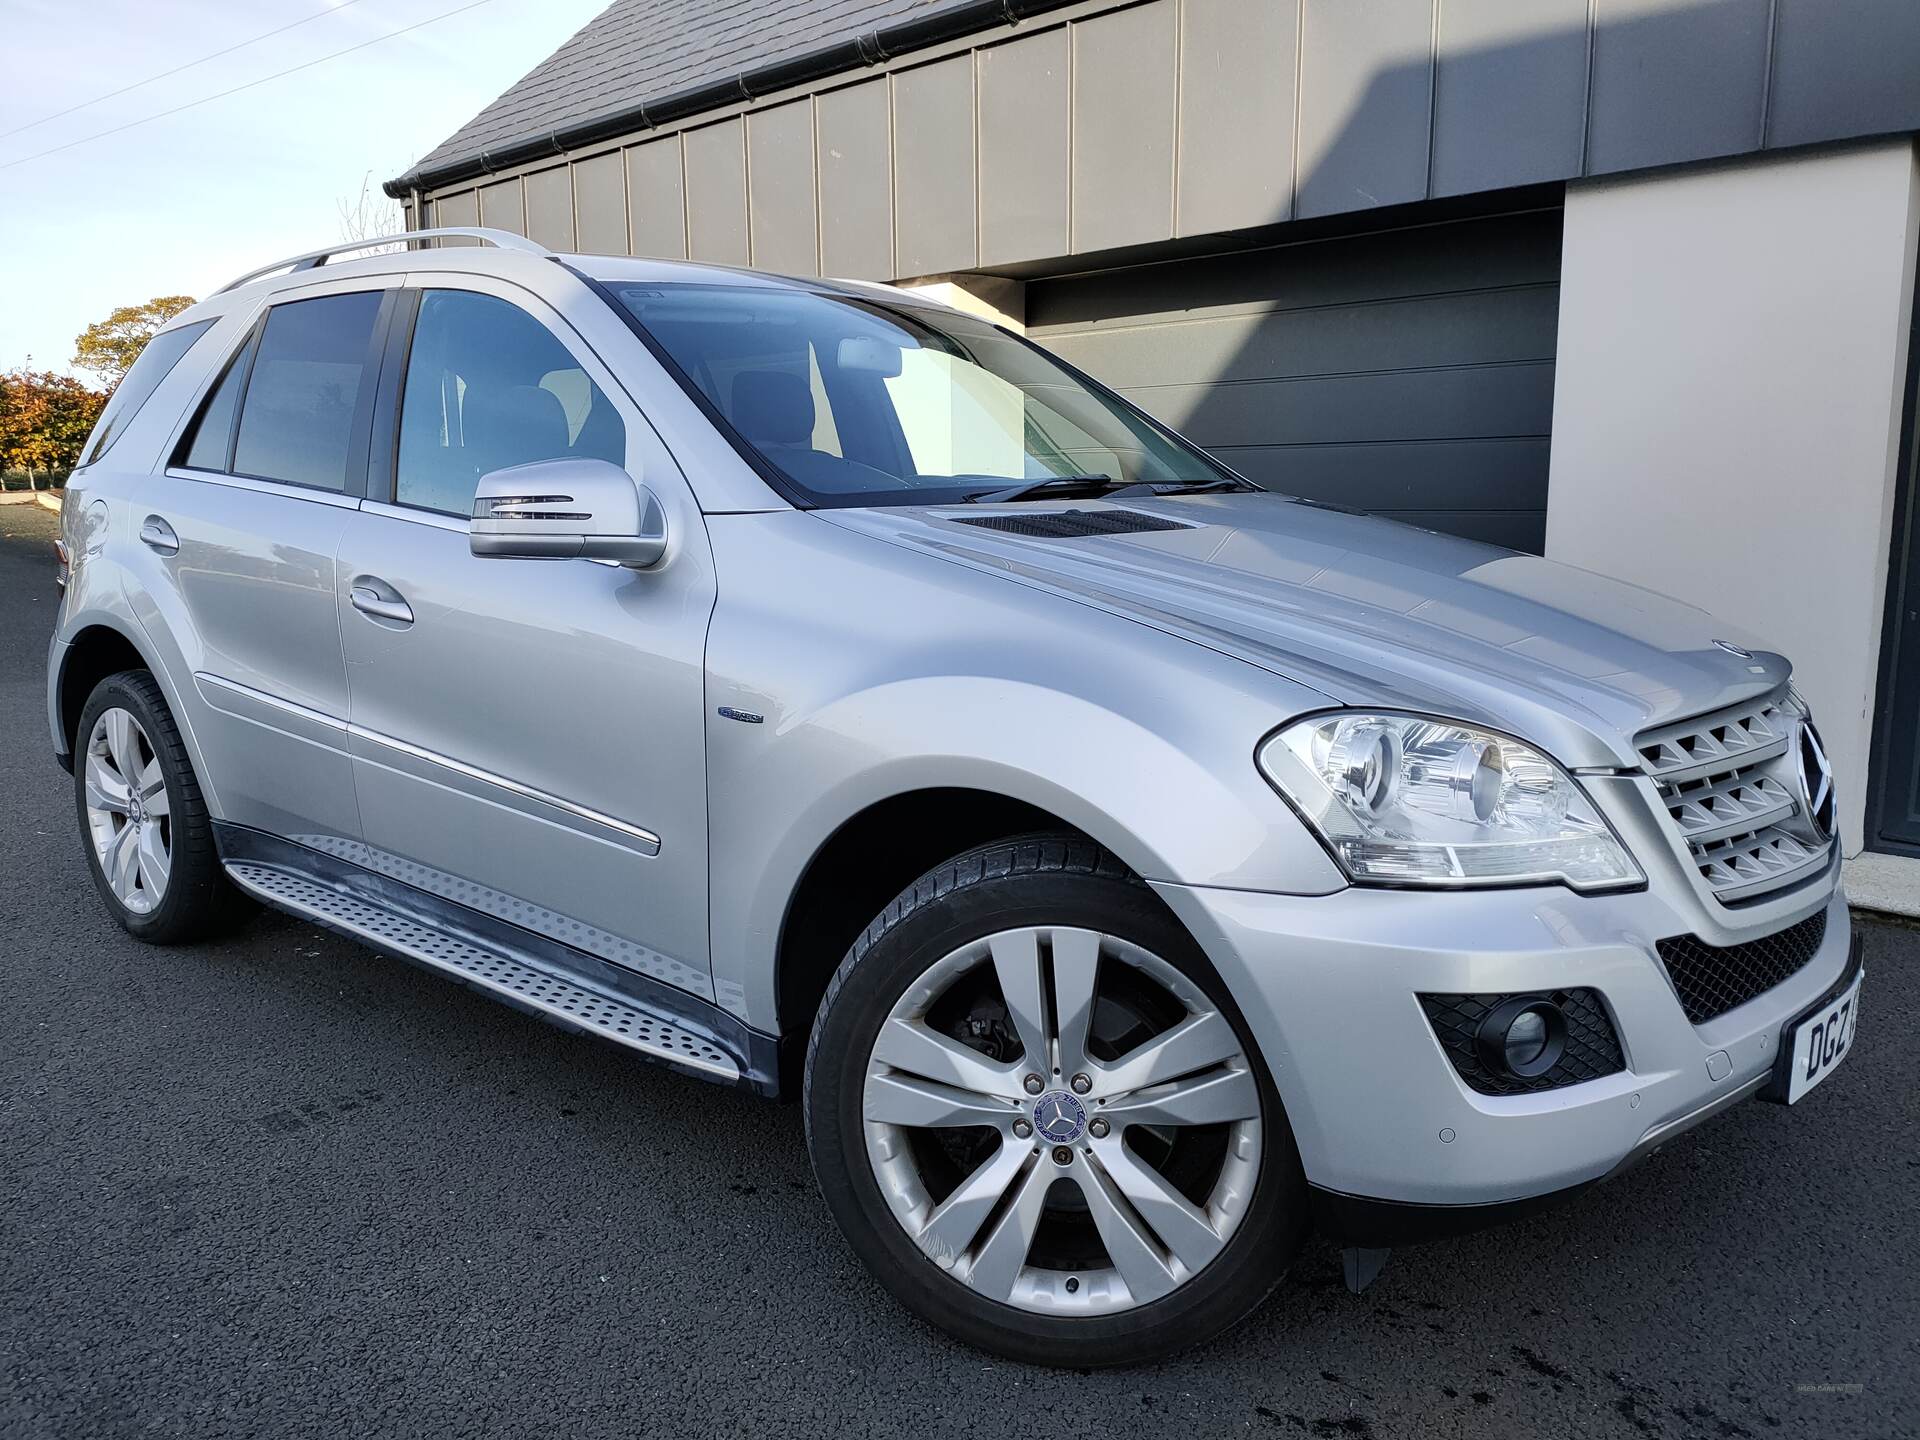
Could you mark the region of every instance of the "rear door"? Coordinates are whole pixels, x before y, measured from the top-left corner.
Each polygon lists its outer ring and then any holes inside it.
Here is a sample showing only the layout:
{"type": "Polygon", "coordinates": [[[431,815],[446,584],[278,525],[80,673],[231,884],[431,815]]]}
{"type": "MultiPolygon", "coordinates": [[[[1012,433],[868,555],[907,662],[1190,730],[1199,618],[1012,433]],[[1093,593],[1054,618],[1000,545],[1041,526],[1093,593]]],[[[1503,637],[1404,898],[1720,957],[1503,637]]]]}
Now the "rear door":
{"type": "Polygon", "coordinates": [[[313,287],[265,306],[227,361],[215,370],[162,471],[141,482],[129,518],[139,540],[128,547],[136,608],[171,674],[192,676],[191,714],[222,818],[325,848],[359,836],[346,746],[347,688],[334,599],[334,553],[364,486],[366,447],[389,296],[398,292],[396,277],[313,287]]]}
{"type": "Polygon", "coordinates": [[[353,772],[371,865],[405,882],[709,999],[703,699],[704,638],[714,599],[713,568],[695,502],[669,454],[606,368],[557,312],[528,290],[483,276],[421,275],[388,351],[397,384],[381,405],[398,413],[375,447],[373,493],[348,521],[338,550],[337,613],[350,677],[353,772]],[[654,488],[669,516],[671,552],[659,568],[643,572],[589,560],[480,559],[469,551],[469,522],[478,476],[506,466],[569,456],[618,462],[654,488]]]}

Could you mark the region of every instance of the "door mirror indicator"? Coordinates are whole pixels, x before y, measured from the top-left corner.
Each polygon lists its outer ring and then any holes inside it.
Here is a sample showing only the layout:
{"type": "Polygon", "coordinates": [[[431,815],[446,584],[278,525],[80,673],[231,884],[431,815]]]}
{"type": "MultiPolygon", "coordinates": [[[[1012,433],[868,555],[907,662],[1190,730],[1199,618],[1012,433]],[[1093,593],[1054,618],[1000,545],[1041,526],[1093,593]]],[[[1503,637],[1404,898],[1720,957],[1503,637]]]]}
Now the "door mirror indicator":
{"type": "Polygon", "coordinates": [[[479,479],[469,535],[472,554],[486,557],[607,560],[640,570],[658,565],[665,556],[668,536],[664,510],[655,494],[617,465],[598,459],[553,459],[491,471],[479,479]]]}

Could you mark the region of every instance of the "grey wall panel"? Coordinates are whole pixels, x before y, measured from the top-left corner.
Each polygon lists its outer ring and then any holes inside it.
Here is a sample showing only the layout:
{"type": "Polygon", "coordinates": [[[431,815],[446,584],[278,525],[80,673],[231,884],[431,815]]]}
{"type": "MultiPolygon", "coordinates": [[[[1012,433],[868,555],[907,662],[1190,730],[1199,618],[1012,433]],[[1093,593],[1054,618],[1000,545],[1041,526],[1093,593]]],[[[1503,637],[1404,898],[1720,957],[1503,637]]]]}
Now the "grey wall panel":
{"type": "Polygon", "coordinates": [[[573,166],[573,185],[578,249],[585,253],[626,255],[629,251],[625,173],[621,154],[613,152],[582,161],[573,166]]]}
{"type": "Polygon", "coordinates": [[[1543,542],[1557,331],[1560,212],[1542,211],[1032,282],[1026,294],[1029,335],[1101,378],[1262,484],[1537,551],[1543,542]]]}
{"type": "Polygon", "coordinates": [[[1509,0],[1447,0],[1439,7],[1433,123],[1431,194],[1457,195],[1566,178],[1580,173],[1585,128],[1588,0],[1533,0],[1519,8],[1509,0]]]}
{"type": "Polygon", "coordinates": [[[1743,153],[1759,147],[1765,99],[1771,0],[1715,0],[1714,4],[1676,5],[1669,0],[1594,0],[1591,109],[1589,118],[1588,173],[1595,174],[1743,153]]]}
{"type": "Polygon", "coordinates": [[[1191,235],[1276,223],[1291,218],[1295,97],[1301,0],[1275,0],[1251,5],[1242,0],[1182,0],[1180,11],[1178,159],[1176,170],[1176,234],[1191,235]]]}
{"type": "Polygon", "coordinates": [[[1423,199],[1427,188],[1434,0],[1345,0],[1341,3],[1309,3],[1302,28],[1296,213],[1303,217],[1351,211],[1423,199]]]}
{"type": "Polygon", "coordinates": [[[523,176],[528,236],[552,250],[567,252],[575,249],[572,188],[569,167],[562,165],[523,176]]]}
{"type": "Polygon", "coordinates": [[[480,223],[485,227],[505,230],[524,235],[526,231],[522,183],[518,177],[509,180],[481,186],[478,190],[479,199],[480,223]]]}
{"type": "Polygon", "coordinates": [[[978,53],[979,263],[987,266],[1069,253],[1070,31],[1060,28],[1030,38],[984,49],[978,53]]]}
{"type": "Polygon", "coordinates": [[[1096,16],[1073,26],[1073,68],[1072,249],[1078,254],[1167,238],[1172,234],[1174,133],[1176,124],[1176,75],[1177,15],[1174,0],[1155,0],[1136,8],[1096,16]]]}
{"type": "MultiPolygon", "coordinates": [[[[436,197],[431,203],[430,221],[434,227],[471,227],[480,224],[477,192],[466,190],[436,197]]],[[[435,243],[446,245],[461,245],[478,242],[450,239],[435,243]]]]}
{"type": "Polygon", "coordinates": [[[750,229],[752,262],[758,268],[796,275],[819,275],[818,238],[814,161],[813,103],[809,99],[752,113],[747,118],[750,229]]]}
{"type": "Polygon", "coordinates": [[[822,272],[830,276],[882,280],[893,277],[893,238],[892,165],[889,107],[889,81],[884,77],[820,95],[816,101],[816,130],[822,272]]]}
{"type": "Polygon", "coordinates": [[[748,233],[744,128],[742,120],[736,119],[687,132],[683,137],[686,180],[687,240],[690,258],[711,263],[740,266],[751,264],[748,233]]]}
{"type": "Polygon", "coordinates": [[[976,263],[974,76],[972,54],[898,72],[893,78],[893,130],[896,158],[894,179],[896,275],[903,278],[967,269],[976,263]]]}
{"type": "Polygon", "coordinates": [[[675,259],[687,257],[687,226],[682,143],[679,135],[635,146],[625,151],[631,252],[640,256],[675,259]]]}
{"type": "Polygon", "coordinates": [[[1920,4],[1912,0],[1777,0],[1768,144],[1784,146],[1877,133],[1920,129],[1920,4]]]}

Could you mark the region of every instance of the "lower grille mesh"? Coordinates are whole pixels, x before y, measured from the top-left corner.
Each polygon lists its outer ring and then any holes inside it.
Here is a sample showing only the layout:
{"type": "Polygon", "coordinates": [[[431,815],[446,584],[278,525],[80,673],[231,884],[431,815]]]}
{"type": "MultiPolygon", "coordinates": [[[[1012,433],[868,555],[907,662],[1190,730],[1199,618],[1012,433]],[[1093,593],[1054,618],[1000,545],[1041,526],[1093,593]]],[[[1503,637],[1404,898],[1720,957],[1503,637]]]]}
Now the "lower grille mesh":
{"type": "Polygon", "coordinates": [[[1716,947],[1688,934],[1658,941],[1657,948],[1689,1021],[1698,1026],[1783,983],[1811,960],[1825,938],[1828,914],[1823,910],[1773,935],[1727,947],[1716,947]]]}
{"type": "Polygon", "coordinates": [[[1453,1067],[1469,1087],[1483,1094],[1509,1095],[1539,1092],[1602,1077],[1624,1070],[1624,1059],[1615,1030],[1597,991],[1584,988],[1551,992],[1545,996],[1559,1006],[1566,1019],[1566,1044],[1560,1060],[1544,1074],[1527,1079],[1491,1070],[1482,1063],[1476,1044],[1477,1028],[1488,1013],[1513,996],[1505,994],[1422,994],[1418,998],[1453,1067]]]}

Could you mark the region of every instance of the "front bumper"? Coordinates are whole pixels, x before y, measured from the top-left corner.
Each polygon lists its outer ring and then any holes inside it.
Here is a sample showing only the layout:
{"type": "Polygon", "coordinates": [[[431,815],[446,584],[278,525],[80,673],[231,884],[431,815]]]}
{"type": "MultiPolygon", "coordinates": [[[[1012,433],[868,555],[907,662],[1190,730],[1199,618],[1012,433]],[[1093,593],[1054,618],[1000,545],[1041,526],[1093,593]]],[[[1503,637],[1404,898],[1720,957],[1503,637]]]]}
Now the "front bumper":
{"type": "Polygon", "coordinates": [[[1655,940],[1689,928],[1676,910],[1651,891],[1586,897],[1560,887],[1437,893],[1351,888],[1330,896],[1302,897],[1158,884],[1154,887],[1195,934],[1234,996],[1269,1065],[1291,1122],[1307,1178],[1321,1195],[1398,1206],[1498,1207],[1454,1229],[1501,1218],[1509,1208],[1598,1180],[1715,1112],[1762,1090],[1773,1073],[1782,1029],[1825,995],[1849,965],[1850,919],[1838,885],[1782,924],[1828,907],[1826,938],[1811,960],[1782,984],[1696,1028],[1689,1023],[1654,951],[1655,940]],[[1626,1069],[1598,1079],[1532,1094],[1496,1096],[1470,1090],[1451,1066],[1417,999],[1418,994],[1546,991],[1589,986],[1602,994],[1623,1047],[1626,1069]]]}

